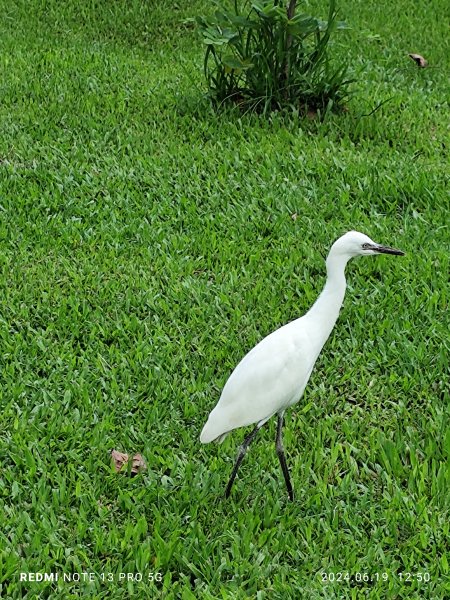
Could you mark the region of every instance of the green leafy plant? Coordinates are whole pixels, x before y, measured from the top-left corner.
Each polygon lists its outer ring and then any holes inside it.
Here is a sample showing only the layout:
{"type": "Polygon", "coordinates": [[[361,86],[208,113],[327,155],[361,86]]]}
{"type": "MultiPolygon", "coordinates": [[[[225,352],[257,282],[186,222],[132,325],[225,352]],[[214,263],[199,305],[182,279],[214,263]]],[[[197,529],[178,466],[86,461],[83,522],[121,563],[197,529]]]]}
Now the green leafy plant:
{"type": "Polygon", "coordinates": [[[204,63],[204,70],[211,96],[219,103],[232,102],[263,112],[290,106],[303,110],[328,110],[342,107],[349,95],[349,85],[352,80],[347,77],[347,64],[336,65],[330,59],[329,47],[332,34],[337,30],[345,28],[345,24],[337,20],[336,0],[330,0],[327,21],[296,11],[296,0],[291,0],[287,6],[282,0],[246,0],[240,8],[236,0],[232,11],[217,10],[213,16],[196,18],[206,49],[204,63]]]}

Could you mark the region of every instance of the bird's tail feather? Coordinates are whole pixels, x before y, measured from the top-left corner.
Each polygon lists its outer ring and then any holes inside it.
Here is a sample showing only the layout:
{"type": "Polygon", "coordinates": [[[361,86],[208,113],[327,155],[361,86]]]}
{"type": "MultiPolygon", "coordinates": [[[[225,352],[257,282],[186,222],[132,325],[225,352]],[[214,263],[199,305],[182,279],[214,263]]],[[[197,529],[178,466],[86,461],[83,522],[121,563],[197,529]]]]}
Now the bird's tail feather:
{"type": "Polygon", "coordinates": [[[222,428],[214,427],[209,419],[203,428],[203,429],[200,435],[200,440],[203,444],[208,443],[215,441],[218,443],[222,443],[228,434],[230,432],[228,431],[223,432],[222,428]]]}

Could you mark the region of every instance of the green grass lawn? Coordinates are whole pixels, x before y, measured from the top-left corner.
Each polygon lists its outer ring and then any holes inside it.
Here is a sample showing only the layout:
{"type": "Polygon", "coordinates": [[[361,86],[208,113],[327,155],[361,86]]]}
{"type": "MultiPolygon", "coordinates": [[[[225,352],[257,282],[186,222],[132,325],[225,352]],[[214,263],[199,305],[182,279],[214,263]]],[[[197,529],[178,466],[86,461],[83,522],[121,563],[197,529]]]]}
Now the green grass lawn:
{"type": "MultiPolygon", "coordinates": [[[[169,3],[153,0],[11,2],[1,2],[0,49],[0,596],[7,598],[89,598],[245,599],[442,599],[450,597],[450,427],[448,343],[449,203],[448,30],[446,1],[340,2],[341,16],[351,28],[335,40],[333,52],[345,58],[359,75],[358,92],[345,113],[321,123],[276,115],[266,121],[250,114],[214,113],[204,98],[203,49],[187,19],[213,9],[207,1],[169,3]],[[406,257],[380,257],[351,262],[348,267],[348,291],[338,324],[320,357],[302,401],[286,415],[284,442],[297,500],[289,504],[275,450],[275,422],[264,428],[245,459],[228,502],[221,498],[238,446],[247,430],[238,430],[220,446],[199,444],[200,431],[234,365],[263,336],[302,313],[312,304],[324,283],[324,260],[331,242],[350,228],[360,230],[379,242],[406,250],[406,257]],[[112,449],[144,455],[149,469],[133,479],[113,472],[108,455],[112,449]],[[58,582],[20,582],[20,573],[59,573],[58,582]],[[431,66],[420,71],[406,53],[423,53],[431,66]],[[63,581],[63,574],[82,578],[91,573],[87,582],[63,581]],[[124,581],[120,573],[131,573],[144,581],[124,581]]],[[[326,3],[310,2],[306,10],[325,17],[326,3]]]]}

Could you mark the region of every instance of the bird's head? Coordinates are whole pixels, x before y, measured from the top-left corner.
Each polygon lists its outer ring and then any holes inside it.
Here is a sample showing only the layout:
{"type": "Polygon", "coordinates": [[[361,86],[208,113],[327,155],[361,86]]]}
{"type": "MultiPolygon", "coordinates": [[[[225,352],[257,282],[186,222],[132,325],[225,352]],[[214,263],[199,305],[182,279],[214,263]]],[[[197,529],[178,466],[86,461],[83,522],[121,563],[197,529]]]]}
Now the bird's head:
{"type": "Polygon", "coordinates": [[[356,231],[349,231],[338,239],[333,245],[331,250],[333,254],[343,256],[349,259],[353,257],[380,254],[404,255],[403,251],[376,243],[366,235],[356,231]]]}

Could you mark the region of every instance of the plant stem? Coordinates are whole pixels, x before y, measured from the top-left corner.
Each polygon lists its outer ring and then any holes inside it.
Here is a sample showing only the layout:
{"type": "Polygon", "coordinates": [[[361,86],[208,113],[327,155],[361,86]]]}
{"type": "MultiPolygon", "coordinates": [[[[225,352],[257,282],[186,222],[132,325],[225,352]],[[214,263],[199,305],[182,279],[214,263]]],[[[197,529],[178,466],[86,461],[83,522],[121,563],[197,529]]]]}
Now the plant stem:
{"type": "Polygon", "coordinates": [[[295,11],[297,0],[290,0],[287,10],[287,13],[288,19],[292,19],[295,14],[295,11]]]}
{"type": "MultiPolygon", "coordinates": [[[[285,56],[284,75],[286,88],[285,89],[285,97],[288,98],[289,88],[289,75],[290,67],[289,50],[291,46],[292,42],[292,35],[288,34],[286,38],[286,51],[285,56]]],[[[287,16],[289,20],[293,18],[295,14],[297,0],[290,0],[287,9],[287,16]]]]}

